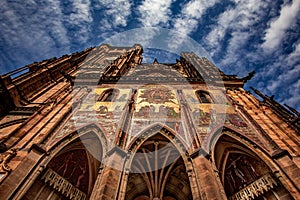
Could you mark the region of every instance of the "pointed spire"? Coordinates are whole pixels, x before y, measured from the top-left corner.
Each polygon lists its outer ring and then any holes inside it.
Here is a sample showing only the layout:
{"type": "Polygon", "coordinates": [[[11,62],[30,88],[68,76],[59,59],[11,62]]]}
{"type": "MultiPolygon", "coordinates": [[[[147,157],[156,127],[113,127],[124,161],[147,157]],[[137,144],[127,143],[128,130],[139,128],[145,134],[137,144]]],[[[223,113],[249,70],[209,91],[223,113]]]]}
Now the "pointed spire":
{"type": "Polygon", "coordinates": [[[158,60],[157,59],[156,57],[153,62],[153,64],[159,64],[158,60]]]}

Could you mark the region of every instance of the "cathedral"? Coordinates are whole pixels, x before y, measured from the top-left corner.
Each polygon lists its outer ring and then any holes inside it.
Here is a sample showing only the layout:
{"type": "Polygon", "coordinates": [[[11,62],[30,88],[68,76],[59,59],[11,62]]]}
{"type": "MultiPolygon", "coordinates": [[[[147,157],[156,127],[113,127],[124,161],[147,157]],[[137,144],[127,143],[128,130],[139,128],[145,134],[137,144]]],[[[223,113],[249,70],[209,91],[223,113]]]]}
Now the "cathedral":
{"type": "Polygon", "coordinates": [[[252,87],[250,91],[243,89],[246,82],[253,76],[254,72],[241,79],[235,75],[226,75],[209,60],[191,52],[182,52],[179,58],[172,63],[161,63],[156,59],[151,63],[142,62],[143,47],[137,44],[130,47],[118,47],[105,44],[82,51],[30,64],[0,76],[0,199],[45,200],[71,199],[80,200],[206,200],[214,199],[252,200],[300,199],[300,113],[287,105],[283,105],[252,87]]]}

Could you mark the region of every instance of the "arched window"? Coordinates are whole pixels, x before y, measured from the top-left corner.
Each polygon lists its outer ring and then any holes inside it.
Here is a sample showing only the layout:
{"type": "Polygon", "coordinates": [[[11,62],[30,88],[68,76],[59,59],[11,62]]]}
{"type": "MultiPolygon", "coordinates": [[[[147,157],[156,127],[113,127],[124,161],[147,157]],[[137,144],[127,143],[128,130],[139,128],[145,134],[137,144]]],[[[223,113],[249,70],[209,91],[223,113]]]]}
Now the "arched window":
{"type": "Polygon", "coordinates": [[[234,134],[228,131],[223,135],[221,136],[216,144],[214,152],[214,161],[218,171],[228,199],[242,199],[242,198],[259,200],[268,199],[294,199],[289,194],[280,180],[273,177],[276,177],[265,161],[239,141],[226,134],[234,134]]]}
{"type": "Polygon", "coordinates": [[[90,133],[76,140],[62,149],[57,155],[55,155],[47,165],[41,175],[36,179],[28,190],[21,199],[28,200],[37,199],[35,200],[48,199],[64,200],[69,199],[89,199],[96,179],[98,169],[101,164],[100,160],[103,154],[102,149],[102,145],[96,133],[90,133]],[[85,143],[92,145],[91,148],[95,149],[98,154],[94,158],[88,151],[84,145],[85,143]]]}
{"type": "Polygon", "coordinates": [[[200,103],[213,103],[212,99],[209,93],[209,92],[204,91],[200,90],[196,92],[196,94],[200,103]]]}
{"type": "Polygon", "coordinates": [[[98,101],[101,101],[110,102],[115,100],[119,93],[119,90],[117,89],[108,89],[106,90],[102,93],[98,99],[98,101]]]}

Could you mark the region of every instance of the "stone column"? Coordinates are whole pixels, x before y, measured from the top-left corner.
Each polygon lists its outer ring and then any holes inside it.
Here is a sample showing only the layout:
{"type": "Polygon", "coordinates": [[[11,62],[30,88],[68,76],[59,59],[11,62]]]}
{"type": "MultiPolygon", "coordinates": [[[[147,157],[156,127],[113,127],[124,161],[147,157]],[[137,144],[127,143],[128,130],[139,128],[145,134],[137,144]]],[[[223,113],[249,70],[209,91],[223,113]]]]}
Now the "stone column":
{"type": "Polygon", "coordinates": [[[28,154],[21,162],[11,173],[3,182],[0,186],[0,189],[1,199],[11,199],[14,197],[23,195],[41,172],[43,170],[39,169],[33,174],[33,171],[36,169],[37,165],[42,159],[45,154],[45,151],[37,145],[33,145],[32,148],[28,154]]]}
{"type": "Polygon", "coordinates": [[[213,167],[211,162],[206,158],[202,155],[197,155],[199,156],[194,157],[193,161],[194,163],[194,167],[197,179],[198,179],[198,188],[200,192],[200,195],[201,199],[216,199],[218,200],[223,199],[227,199],[226,195],[223,189],[219,186],[217,178],[213,170],[213,167]]]}
{"type": "Polygon", "coordinates": [[[282,154],[284,155],[279,155],[273,156],[273,157],[282,170],[284,172],[285,176],[281,176],[280,173],[277,173],[276,176],[290,193],[293,197],[298,198],[300,195],[300,170],[298,167],[288,155],[282,154]]]}
{"type": "Polygon", "coordinates": [[[89,199],[98,200],[112,200],[117,198],[117,194],[118,194],[121,187],[120,185],[123,168],[126,157],[126,153],[118,147],[114,147],[111,151],[108,152],[105,159],[103,164],[104,166],[101,173],[98,176],[91,195],[89,199]]]}
{"type": "Polygon", "coordinates": [[[124,200],[125,198],[127,186],[128,179],[130,172],[129,168],[128,170],[127,168],[123,173],[122,179],[118,196],[118,200],[124,200]]]}

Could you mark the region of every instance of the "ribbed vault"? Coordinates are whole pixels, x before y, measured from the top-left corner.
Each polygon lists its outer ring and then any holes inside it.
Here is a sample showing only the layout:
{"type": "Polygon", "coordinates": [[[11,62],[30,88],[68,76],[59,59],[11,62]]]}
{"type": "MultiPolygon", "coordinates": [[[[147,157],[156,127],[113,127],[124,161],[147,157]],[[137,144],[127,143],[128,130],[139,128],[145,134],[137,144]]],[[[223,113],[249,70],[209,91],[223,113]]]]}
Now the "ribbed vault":
{"type": "Polygon", "coordinates": [[[173,144],[164,136],[158,133],[146,140],[136,152],[133,158],[127,185],[126,194],[126,200],[150,200],[154,199],[169,200],[175,199],[186,200],[192,199],[192,195],[188,177],[184,162],[179,152],[173,144]]]}

